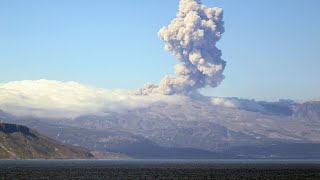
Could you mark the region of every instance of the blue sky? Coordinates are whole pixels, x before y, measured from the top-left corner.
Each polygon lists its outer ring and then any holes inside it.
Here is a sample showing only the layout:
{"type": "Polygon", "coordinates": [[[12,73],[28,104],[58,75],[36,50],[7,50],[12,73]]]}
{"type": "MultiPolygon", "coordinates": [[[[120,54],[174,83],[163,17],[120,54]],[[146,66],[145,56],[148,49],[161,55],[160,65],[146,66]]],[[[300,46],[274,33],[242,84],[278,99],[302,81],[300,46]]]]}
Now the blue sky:
{"type": "MultiPolygon", "coordinates": [[[[163,42],[157,37],[157,32],[162,26],[166,25],[174,18],[177,11],[178,0],[124,0],[120,1],[92,0],[52,0],[48,1],[34,0],[25,1],[12,0],[0,2],[0,82],[4,83],[9,81],[42,78],[63,81],[73,81],[104,88],[119,89],[133,89],[141,87],[147,82],[158,83],[165,74],[173,74],[173,67],[177,62],[171,53],[163,51],[163,42]]],[[[225,73],[226,78],[218,88],[202,90],[206,94],[216,96],[230,96],[274,100],[279,98],[308,99],[320,96],[319,70],[320,64],[320,10],[320,0],[247,0],[243,1],[233,0],[202,0],[207,6],[218,6],[224,8],[225,14],[226,32],[217,46],[223,51],[223,57],[228,63],[225,73]]]]}

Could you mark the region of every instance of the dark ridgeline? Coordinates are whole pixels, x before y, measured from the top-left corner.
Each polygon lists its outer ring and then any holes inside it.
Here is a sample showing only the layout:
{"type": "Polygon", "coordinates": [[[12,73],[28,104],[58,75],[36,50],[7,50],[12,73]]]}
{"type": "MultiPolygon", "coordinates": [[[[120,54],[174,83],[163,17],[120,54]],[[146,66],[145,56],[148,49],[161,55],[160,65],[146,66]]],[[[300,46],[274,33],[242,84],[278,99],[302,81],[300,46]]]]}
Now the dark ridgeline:
{"type": "Polygon", "coordinates": [[[0,159],[84,159],[93,158],[93,155],[88,151],[79,147],[63,144],[55,140],[49,138],[41,134],[34,130],[27,128],[29,127],[14,124],[0,123],[0,159]]]}
{"type": "Polygon", "coordinates": [[[14,124],[2,123],[0,123],[0,131],[7,134],[18,132],[19,134],[19,132],[23,134],[24,135],[29,136],[36,137],[35,135],[31,133],[29,128],[28,127],[14,124]]]}

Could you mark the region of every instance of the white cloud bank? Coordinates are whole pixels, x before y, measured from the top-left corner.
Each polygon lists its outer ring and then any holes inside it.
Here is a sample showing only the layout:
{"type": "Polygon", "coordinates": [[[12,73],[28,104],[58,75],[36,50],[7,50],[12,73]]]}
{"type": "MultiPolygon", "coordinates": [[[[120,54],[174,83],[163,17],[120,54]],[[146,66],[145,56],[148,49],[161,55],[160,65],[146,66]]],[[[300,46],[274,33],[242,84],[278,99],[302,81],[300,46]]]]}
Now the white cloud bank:
{"type": "Polygon", "coordinates": [[[280,99],[279,101],[273,102],[261,101],[257,101],[253,99],[244,99],[233,97],[222,98],[218,97],[212,97],[214,98],[210,98],[212,104],[214,105],[226,107],[231,108],[242,109],[242,110],[258,112],[265,114],[274,115],[283,115],[287,116],[291,115],[292,111],[292,107],[298,102],[288,99],[280,99]]]}
{"type": "Polygon", "coordinates": [[[41,79],[43,80],[34,80],[16,81],[3,84],[0,84],[0,109],[13,114],[21,116],[52,117],[58,118],[62,117],[66,118],[70,118],[85,114],[95,114],[105,112],[111,112],[134,109],[134,108],[145,107],[155,102],[173,102],[185,97],[181,96],[168,96],[157,94],[153,94],[146,96],[139,96],[130,91],[120,90],[113,90],[101,89],[80,84],[76,82],[63,82],[41,79]]]}
{"type": "Polygon", "coordinates": [[[164,103],[181,105],[192,101],[191,99],[201,101],[209,104],[230,108],[234,108],[259,112],[268,112],[267,106],[287,107],[291,106],[295,102],[287,100],[283,100],[278,102],[258,102],[253,100],[234,98],[205,97],[201,95],[192,97],[181,95],[166,95],[154,93],[147,95],[136,95],[135,91],[102,89],[84,85],[76,82],[63,82],[43,79],[41,80],[35,80],[15,81],[3,84],[0,84],[0,110],[19,116],[30,116],[44,118],[66,118],[71,119],[83,115],[91,114],[100,115],[106,113],[119,112],[147,107],[154,103],[164,103]]]}
{"type": "Polygon", "coordinates": [[[211,103],[215,105],[227,107],[234,108],[245,109],[257,111],[261,112],[264,111],[264,107],[257,102],[258,101],[245,99],[233,98],[227,98],[213,97],[215,98],[211,98],[211,103]]]}

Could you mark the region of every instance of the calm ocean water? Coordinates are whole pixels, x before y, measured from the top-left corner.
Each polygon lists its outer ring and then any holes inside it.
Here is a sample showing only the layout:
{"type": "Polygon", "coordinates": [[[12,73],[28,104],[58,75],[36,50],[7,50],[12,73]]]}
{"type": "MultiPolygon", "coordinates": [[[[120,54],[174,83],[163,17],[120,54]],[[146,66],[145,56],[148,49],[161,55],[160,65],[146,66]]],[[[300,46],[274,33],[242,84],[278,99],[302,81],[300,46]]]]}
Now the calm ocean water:
{"type": "Polygon", "coordinates": [[[217,160],[0,160],[0,180],[13,179],[89,179],[176,179],[217,179],[221,180],[228,179],[278,179],[276,180],[287,179],[299,180],[308,179],[320,179],[320,160],[255,160],[251,159],[241,160],[222,160],[217,160]]]}

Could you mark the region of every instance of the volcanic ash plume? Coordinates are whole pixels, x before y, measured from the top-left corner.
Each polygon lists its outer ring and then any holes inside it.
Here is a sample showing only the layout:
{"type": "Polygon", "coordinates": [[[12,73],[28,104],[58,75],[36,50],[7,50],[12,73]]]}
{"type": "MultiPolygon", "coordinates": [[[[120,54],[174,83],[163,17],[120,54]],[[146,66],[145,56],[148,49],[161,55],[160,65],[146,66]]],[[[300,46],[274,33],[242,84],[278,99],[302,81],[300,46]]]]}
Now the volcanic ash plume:
{"type": "Polygon", "coordinates": [[[224,33],[223,10],[220,8],[209,8],[201,4],[200,0],[180,0],[179,11],[176,18],[167,26],[163,27],[159,32],[158,35],[165,43],[165,49],[172,52],[174,55],[181,63],[175,66],[176,77],[172,77],[168,76],[164,77],[158,86],[150,84],[139,90],[139,94],[161,93],[166,95],[179,94],[189,95],[195,93],[199,88],[203,88],[207,86],[213,87],[217,87],[224,78],[223,72],[227,63],[221,58],[222,54],[221,51],[216,47],[216,43],[220,40],[222,33],[224,33]]]}

